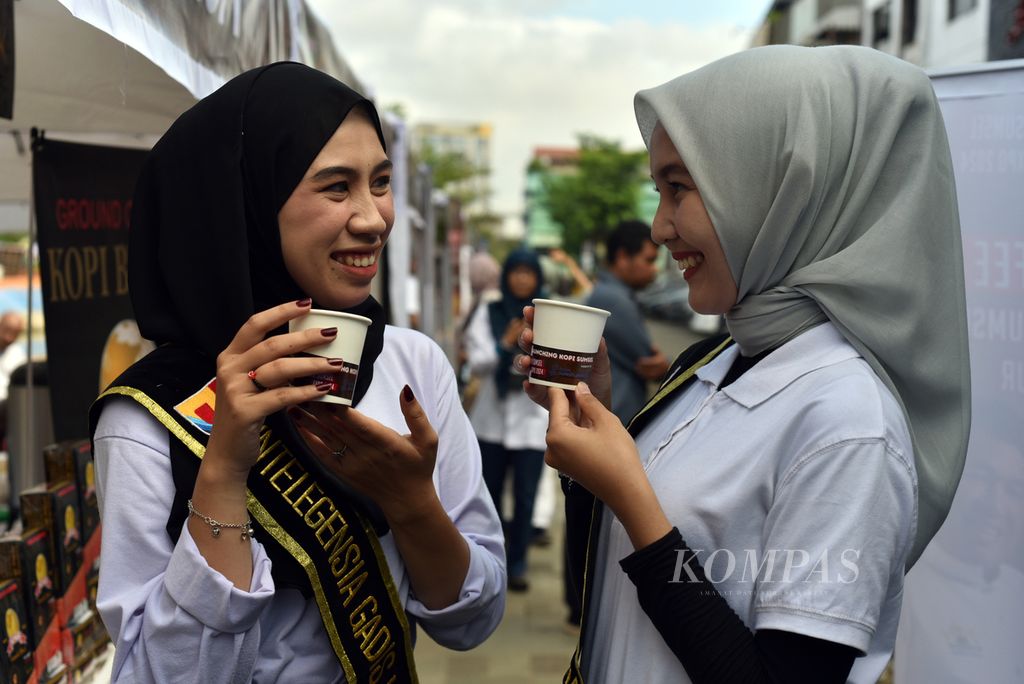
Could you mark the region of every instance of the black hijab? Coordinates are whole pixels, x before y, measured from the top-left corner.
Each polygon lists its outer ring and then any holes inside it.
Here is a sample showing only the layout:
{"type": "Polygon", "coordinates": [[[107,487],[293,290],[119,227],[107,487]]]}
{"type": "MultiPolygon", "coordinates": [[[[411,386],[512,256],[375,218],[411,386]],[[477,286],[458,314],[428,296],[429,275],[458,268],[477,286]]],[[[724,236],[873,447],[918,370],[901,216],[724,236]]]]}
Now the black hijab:
{"type": "MultiPolygon", "coordinates": [[[[170,343],[196,349],[213,361],[252,313],[306,296],[286,271],[276,216],[312,162],[354,106],[363,106],[377,130],[383,148],[385,142],[376,110],[365,97],[328,75],[299,63],[281,62],[244,72],[179,116],[149,154],[136,185],[130,235],[129,290],[141,334],[159,344],[170,343]]],[[[371,381],[373,362],[382,350],[385,314],[373,297],[346,311],[370,317],[373,322],[367,334],[353,404],[363,397],[371,381]]]]}
{"type": "MultiPolygon", "coordinates": [[[[512,251],[507,257],[502,268],[500,286],[502,298],[489,304],[488,311],[492,334],[496,342],[500,342],[510,321],[521,318],[523,307],[532,304],[532,299],[543,296],[543,273],[537,252],[524,247],[512,251]],[[513,269],[522,266],[530,268],[536,274],[536,287],[526,298],[515,297],[509,285],[509,275],[513,269]]],[[[511,352],[508,359],[500,358],[495,373],[496,390],[500,398],[504,398],[510,388],[520,385],[511,381],[511,357],[516,352],[511,352]]]]}

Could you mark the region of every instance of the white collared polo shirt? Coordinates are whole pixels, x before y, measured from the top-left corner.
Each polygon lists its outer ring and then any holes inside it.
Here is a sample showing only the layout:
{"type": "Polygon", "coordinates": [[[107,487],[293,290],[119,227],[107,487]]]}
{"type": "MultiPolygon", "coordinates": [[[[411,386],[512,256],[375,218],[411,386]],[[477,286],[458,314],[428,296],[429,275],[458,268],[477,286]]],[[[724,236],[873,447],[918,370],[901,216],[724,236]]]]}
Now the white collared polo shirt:
{"type": "MultiPolygon", "coordinates": [[[[917,483],[910,436],[900,404],[864,360],[830,322],[811,329],[777,349],[726,388],[718,388],[739,352],[734,344],[696,374],[698,379],[640,433],[636,442],[646,472],[669,519],[696,555],[710,581],[749,628],[789,631],[848,645],[868,655],[857,660],[850,682],[876,682],[892,650],[899,617],[905,561],[915,535],[917,483]]],[[[640,607],[635,588],[617,562],[634,551],[622,525],[608,512],[603,516],[593,593],[587,614],[589,636],[583,650],[587,684],[619,682],[690,682],[684,670],[640,607]]],[[[677,563],[676,572],[664,581],[689,581],[688,568],[677,563]]]]}

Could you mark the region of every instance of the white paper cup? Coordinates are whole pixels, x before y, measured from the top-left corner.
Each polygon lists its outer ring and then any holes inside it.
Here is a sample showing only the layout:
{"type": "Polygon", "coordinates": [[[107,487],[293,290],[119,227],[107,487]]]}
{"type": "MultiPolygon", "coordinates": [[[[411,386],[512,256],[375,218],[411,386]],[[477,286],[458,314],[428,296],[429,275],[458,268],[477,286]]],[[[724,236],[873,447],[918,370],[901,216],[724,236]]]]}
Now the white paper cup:
{"type": "Polygon", "coordinates": [[[292,384],[303,385],[324,382],[332,382],[332,388],[317,400],[344,405],[351,405],[356,383],[366,332],[372,321],[368,318],[353,314],[321,309],[311,309],[309,313],[289,322],[289,331],[294,332],[313,328],[317,329],[337,327],[338,332],[334,339],[310,349],[303,353],[328,358],[341,358],[344,362],[339,371],[319,374],[296,379],[292,384]]]}
{"type": "Polygon", "coordinates": [[[577,383],[588,380],[609,312],[605,310],[567,302],[543,299],[533,299],[535,309],[533,327],[534,336],[529,377],[531,383],[574,390],[577,383]]]}

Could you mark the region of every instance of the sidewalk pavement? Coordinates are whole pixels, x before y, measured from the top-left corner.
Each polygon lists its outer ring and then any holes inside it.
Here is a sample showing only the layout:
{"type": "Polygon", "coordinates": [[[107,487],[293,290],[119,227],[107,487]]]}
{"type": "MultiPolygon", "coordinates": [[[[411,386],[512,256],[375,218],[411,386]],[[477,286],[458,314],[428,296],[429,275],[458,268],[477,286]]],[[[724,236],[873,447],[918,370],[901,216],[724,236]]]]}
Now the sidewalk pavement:
{"type": "Polygon", "coordinates": [[[418,634],[415,655],[420,684],[526,684],[560,682],[576,645],[576,637],[566,630],[567,609],[563,600],[562,577],[562,551],[563,527],[562,503],[560,495],[550,534],[553,542],[547,547],[531,546],[529,553],[529,591],[522,593],[509,592],[503,621],[492,636],[480,646],[468,652],[456,652],[440,647],[420,630],[418,634]]]}

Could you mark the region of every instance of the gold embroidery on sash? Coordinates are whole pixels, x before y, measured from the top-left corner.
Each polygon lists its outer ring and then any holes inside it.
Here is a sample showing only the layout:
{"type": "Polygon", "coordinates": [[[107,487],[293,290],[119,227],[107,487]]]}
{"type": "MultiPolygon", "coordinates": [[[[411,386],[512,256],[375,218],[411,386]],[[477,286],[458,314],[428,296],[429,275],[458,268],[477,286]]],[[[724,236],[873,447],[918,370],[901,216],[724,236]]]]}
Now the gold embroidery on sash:
{"type": "MultiPolygon", "coordinates": [[[[363,521],[364,529],[366,529],[369,540],[379,565],[383,567],[387,567],[387,562],[377,537],[369,524],[363,521]]],[[[398,594],[391,577],[389,575],[385,584],[393,604],[397,606],[401,605],[398,594]]],[[[405,648],[407,661],[411,663],[415,662],[413,657],[412,640],[407,636],[405,640],[405,648]]],[[[408,621],[404,609],[397,613],[403,628],[408,636],[409,631],[408,621]]],[[[413,672],[414,679],[417,675],[413,672]]]]}
{"type": "Polygon", "coordinates": [[[195,454],[201,459],[205,451],[205,447],[188,433],[186,429],[176,422],[174,418],[156,402],[142,391],[130,387],[118,386],[109,388],[98,396],[97,401],[113,394],[128,396],[143,406],[195,454]]]}
{"type": "Polygon", "coordinates": [[[341,662],[347,681],[351,684],[357,684],[356,676],[352,665],[338,635],[333,619],[330,619],[331,612],[318,577],[312,560],[301,546],[278,524],[270,514],[250,493],[247,499],[247,506],[252,515],[268,533],[272,535],[300,564],[310,580],[319,610],[334,651],[341,662]]]}
{"type": "MultiPolygon", "coordinates": [[[[349,532],[351,524],[360,525],[367,533],[367,539],[381,569],[388,567],[375,535],[360,517],[352,521],[347,520],[285,445],[264,426],[260,434],[260,450],[256,464],[258,472],[281,497],[291,510],[308,526],[327,557],[330,576],[336,580],[334,587],[344,607],[352,610],[348,616],[348,624],[363,656],[371,667],[371,681],[396,681],[396,675],[388,672],[397,662],[395,651],[397,644],[378,609],[384,601],[390,601],[392,609],[405,633],[406,651],[413,681],[417,681],[408,636],[408,622],[389,574],[383,578],[388,596],[378,597],[362,590],[368,578],[366,550],[349,532]]],[[[324,589],[308,556],[303,552],[304,560],[300,559],[311,579],[326,623],[335,626],[325,597],[322,603],[320,594],[324,589]]],[[[298,543],[290,542],[298,549],[298,543]]],[[[297,557],[293,549],[286,547],[297,557]]],[[[332,644],[336,635],[332,634],[332,644]]]]}

